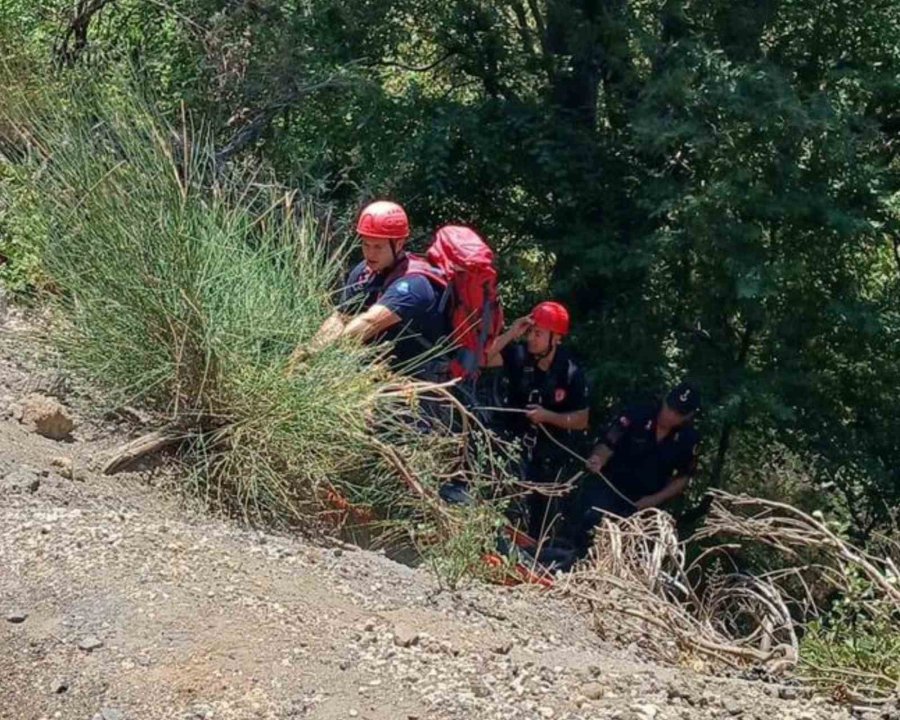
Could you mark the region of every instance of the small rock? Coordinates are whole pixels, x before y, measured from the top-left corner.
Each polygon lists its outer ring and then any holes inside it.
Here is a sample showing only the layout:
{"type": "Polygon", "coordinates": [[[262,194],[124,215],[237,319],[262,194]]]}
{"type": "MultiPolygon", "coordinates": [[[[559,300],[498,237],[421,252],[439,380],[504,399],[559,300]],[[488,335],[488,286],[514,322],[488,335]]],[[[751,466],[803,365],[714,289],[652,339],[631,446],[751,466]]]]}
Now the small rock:
{"type": "Polygon", "coordinates": [[[85,652],[91,652],[103,646],[103,642],[95,636],[87,636],[80,641],[78,647],[85,652]]]}
{"type": "Polygon", "coordinates": [[[337,547],[333,549],[332,553],[334,557],[338,558],[342,556],[343,555],[343,551],[341,548],[337,547]]]}
{"type": "Polygon", "coordinates": [[[71,457],[67,456],[58,456],[51,459],[50,466],[60,470],[61,474],[65,476],[67,472],[70,472],[73,465],[73,461],[71,457]]]}
{"type": "Polygon", "coordinates": [[[13,492],[27,492],[34,493],[40,488],[40,479],[35,471],[25,468],[21,468],[11,472],[4,476],[0,488],[13,492]]]}
{"type": "Polygon", "coordinates": [[[415,631],[409,628],[401,626],[402,627],[395,627],[393,635],[394,643],[397,647],[407,648],[417,644],[420,638],[419,634],[415,631]]]}
{"type": "Polygon", "coordinates": [[[541,717],[546,718],[552,718],[554,714],[554,710],[549,707],[539,707],[538,711],[541,717]]]}
{"type": "Polygon", "coordinates": [[[605,693],[605,688],[598,683],[587,683],[582,689],[582,695],[590,700],[597,700],[602,698],[605,693]]]}
{"type": "Polygon", "coordinates": [[[649,704],[636,704],[630,707],[631,709],[639,720],[654,720],[660,711],[655,705],[649,704]]]}
{"type": "Polygon", "coordinates": [[[104,720],[124,720],[124,715],[120,710],[113,708],[102,708],[100,711],[100,717],[104,720]]]}
{"type": "Polygon", "coordinates": [[[19,610],[15,610],[7,614],[6,618],[8,622],[15,624],[23,623],[28,617],[28,613],[19,610]]]}
{"type": "Polygon", "coordinates": [[[782,686],[778,688],[778,697],[782,699],[789,700],[794,700],[799,697],[799,693],[797,688],[789,686],[782,686]]]}
{"type": "Polygon", "coordinates": [[[63,679],[57,679],[52,683],[51,687],[53,694],[62,694],[66,692],[69,688],[69,684],[67,680],[63,679]]]}
{"type": "Polygon", "coordinates": [[[507,655],[512,649],[514,644],[512,640],[502,640],[494,645],[492,648],[492,651],[497,654],[503,655],[507,655]]]}
{"type": "Polygon", "coordinates": [[[357,710],[355,709],[350,709],[347,714],[351,717],[357,717],[359,714],[357,710]]]}
{"type": "Polygon", "coordinates": [[[51,460],[51,466],[58,469],[60,476],[66,479],[77,481],[85,481],[85,475],[84,471],[76,467],[72,458],[67,456],[60,456],[51,460]]]}
{"type": "Polygon", "coordinates": [[[16,415],[18,420],[30,430],[53,440],[63,440],[68,438],[74,428],[75,424],[68,411],[61,403],[49,397],[38,394],[31,394],[21,401],[18,407],[16,415]]]}

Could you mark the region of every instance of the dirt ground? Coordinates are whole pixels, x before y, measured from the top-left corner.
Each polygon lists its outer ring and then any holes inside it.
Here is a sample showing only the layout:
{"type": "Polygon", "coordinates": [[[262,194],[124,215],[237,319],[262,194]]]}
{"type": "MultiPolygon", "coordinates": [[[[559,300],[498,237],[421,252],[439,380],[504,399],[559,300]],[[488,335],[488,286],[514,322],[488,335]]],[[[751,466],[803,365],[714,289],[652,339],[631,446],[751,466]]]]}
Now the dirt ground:
{"type": "Polygon", "coordinates": [[[723,718],[806,720],[850,718],[850,713],[793,686],[703,676],[642,661],[636,649],[608,645],[594,633],[584,609],[534,588],[472,586],[458,592],[443,591],[429,571],[397,564],[381,554],[252,530],[228,519],[212,517],[171,487],[172,477],[158,468],[106,477],[97,472],[109,450],[140,431],[136,424],[101,413],[102,404],[54,366],[27,332],[31,325],[13,308],[0,327],[0,719],[143,720],[343,718],[394,719],[530,718],[652,720],[723,718]],[[71,441],[54,441],[30,431],[13,416],[14,404],[33,391],[56,398],[67,406],[77,422],[71,441]],[[73,461],[74,473],[65,472],[54,461],[63,456],[73,461]]]}

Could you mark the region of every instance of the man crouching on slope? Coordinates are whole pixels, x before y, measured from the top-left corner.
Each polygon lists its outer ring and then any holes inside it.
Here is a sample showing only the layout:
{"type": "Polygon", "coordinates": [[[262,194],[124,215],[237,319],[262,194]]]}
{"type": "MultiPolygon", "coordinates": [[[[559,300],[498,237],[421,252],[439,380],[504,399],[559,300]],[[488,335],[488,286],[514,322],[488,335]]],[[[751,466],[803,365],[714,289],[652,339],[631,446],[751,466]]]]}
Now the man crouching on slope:
{"type": "MultiPolygon", "coordinates": [[[[348,275],[337,310],[324,322],[308,348],[299,346],[290,357],[289,371],[310,352],[342,337],[354,337],[366,343],[388,341],[395,343],[389,366],[396,370],[405,369],[415,358],[434,349],[449,332],[448,322],[441,308],[442,289],[423,274],[414,272],[404,248],[410,233],[407,215],[401,205],[386,201],[377,201],[366,206],[358,217],[357,230],[364,258],[348,275]]],[[[421,379],[436,381],[445,379],[446,360],[438,358],[417,365],[409,373],[421,379]]]]}

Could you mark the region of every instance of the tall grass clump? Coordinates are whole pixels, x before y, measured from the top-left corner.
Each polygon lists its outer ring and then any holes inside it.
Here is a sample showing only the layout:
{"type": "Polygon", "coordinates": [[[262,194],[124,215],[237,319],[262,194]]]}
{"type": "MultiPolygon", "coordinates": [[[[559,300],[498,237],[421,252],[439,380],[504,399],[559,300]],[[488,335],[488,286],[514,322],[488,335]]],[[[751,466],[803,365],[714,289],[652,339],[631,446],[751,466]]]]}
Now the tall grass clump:
{"type": "Polygon", "coordinates": [[[433,500],[436,486],[451,475],[485,464],[461,461],[468,441],[461,433],[422,433],[422,393],[442,391],[395,377],[379,361],[379,349],[339,342],[312,354],[291,373],[285,372],[292,348],[310,342],[321,323],[333,310],[332,295],[340,283],[342,251],[298,198],[263,180],[263,173],[218,164],[212,137],[185,112],[169,124],[132,88],[89,87],[37,111],[25,102],[9,120],[27,146],[35,203],[49,230],[42,254],[45,270],[57,288],[54,340],[70,364],[107,389],[114,402],[145,405],[168,417],[192,466],[192,483],[209,498],[252,519],[309,521],[323,514],[333,519],[336,503],[365,508],[367,518],[415,520],[419,527],[453,524],[449,514],[433,500]]]}

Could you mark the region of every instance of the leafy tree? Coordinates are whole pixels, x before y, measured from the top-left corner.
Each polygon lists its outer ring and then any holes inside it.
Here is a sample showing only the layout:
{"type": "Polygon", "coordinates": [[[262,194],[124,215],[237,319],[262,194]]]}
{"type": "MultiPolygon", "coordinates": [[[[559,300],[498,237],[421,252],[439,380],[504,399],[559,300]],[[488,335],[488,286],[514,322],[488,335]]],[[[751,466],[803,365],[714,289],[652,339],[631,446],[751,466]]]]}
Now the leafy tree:
{"type": "Polygon", "coordinates": [[[729,457],[737,441],[764,456],[773,436],[798,453],[818,456],[821,479],[835,478],[838,497],[864,535],[900,500],[900,479],[896,474],[900,337],[897,131],[900,127],[900,6],[861,0],[482,0],[370,2],[366,0],[181,0],[164,3],[119,0],[76,5],[96,11],[76,34],[69,32],[78,17],[68,3],[8,3],[7,15],[63,73],[116,72],[134,62],[172,114],[185,102],[204,113],[216,133],[223,162],[252,151],[273,167],[281,179],[331,203],[339,218],[349,218],[364,197],[389,194],[407,204],[422,234],[440,221],[473,222],[500,249],[512,313],[549,291],[571,305],[576,321],[575,342],[592,369],[598,412],[642,389],[656,389],[687,373],[702,382],[710,408],[704,417],[706,482],[729,484],[729,457]]]}

